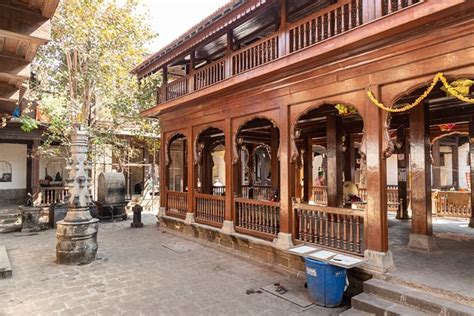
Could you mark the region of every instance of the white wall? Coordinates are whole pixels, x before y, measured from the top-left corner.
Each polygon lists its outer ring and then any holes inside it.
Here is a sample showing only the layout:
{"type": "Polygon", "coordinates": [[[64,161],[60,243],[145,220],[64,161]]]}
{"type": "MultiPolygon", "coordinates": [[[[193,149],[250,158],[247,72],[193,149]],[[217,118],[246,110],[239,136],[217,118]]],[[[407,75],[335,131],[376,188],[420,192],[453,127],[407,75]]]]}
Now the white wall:
{"type": "Polygon", "coordinates": [[[0,161],[6,161],[10,163],[12,168],[12,182],[0,182],[0,190],[7,189],[26,189],[27,185],[27,144],[16,144],[0,143],[0,161]]]}
{"type": "Polygon", "coordinates": [[[216,151],[212,153],[213,162],[214,164],[212,174],[212,184],[216,183],[217,179],[223,186],[227,185],[225,183],[225,162],[224,158],[225,152],[224,150],[220,151],[216,151]]]}
{"type": "MultiPolygon", "coordinates": [[[[59,171],[64,181],[65,176],[64,169],[65,165],[66,167],[66,162],[64,158],[61,157],[63,156],[58,155],[58,157],[41,157],[40,159],[40,163],[39,178],[44,181],[46,174],[46,170],[48,167],[48,175],[52,177],[54,181],[54,179],[57,171],[58,172],[59,171]]],[[[61,151],[61,147],[58,147],[59,151],[61,151]]]]}
{"type": "Polygon", "coordinates": [[[459,167],[459,187],[462,188],[467,189],[468,187],[466,175],[466,173],[470,172],[470,166],[468,163],[469,147],[469,143],[466,143],[459,147],[459,159],[458,163],[459,167]]]}
{"type": "Polygon", "coordinates": [[[398,184],[398,167],[397,154],[393,154],[393,155],[389,157],[386,161],[387,182],[387,185],[392,185],[397,186],[398,184]]]}

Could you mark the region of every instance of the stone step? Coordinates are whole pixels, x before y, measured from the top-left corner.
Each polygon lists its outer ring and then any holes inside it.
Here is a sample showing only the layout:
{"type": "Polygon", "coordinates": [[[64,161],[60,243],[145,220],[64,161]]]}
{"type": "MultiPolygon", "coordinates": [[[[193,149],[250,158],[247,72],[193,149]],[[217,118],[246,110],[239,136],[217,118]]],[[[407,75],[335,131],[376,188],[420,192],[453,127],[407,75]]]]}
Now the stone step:
{"type": "Polygon", "coordinates": [[[7,251],[5,246],[0,246],[0,279],[4,279],[9,278],[12,276],[12,270],[10,262],[7,251]]]}
{"type": "Polygon", "coordinates": [[[352,308],[361,311],[379,316],[396,316],[401,315],[420,316],[433,315],[414,308],[409,307],[389,300],[384,299],[375,295],[366,293],[362,293],[352,298],[352,308]]]}
{"type": "Polygon", "coordinates": [[[376,315],[374,314],[373,314],[351,308],[339,314],[341,316],[367,316],[376,315]]]}
{"type": "Polygon", "coordinates": [[[21,215],[19,214],[4,214],[0,215],[0,233],[5,233],[17,231],[21,230],[21,215]]]}
{"type": "Polygon", "coordinates": [[[364,293],[372,294],[384,299],[426,312],[437,315],[474,315],[474,307],[469,306],[439,296],[435,296],[424,291],[398,284],[377,279],[372,279],[364,282],[364,293]]]}

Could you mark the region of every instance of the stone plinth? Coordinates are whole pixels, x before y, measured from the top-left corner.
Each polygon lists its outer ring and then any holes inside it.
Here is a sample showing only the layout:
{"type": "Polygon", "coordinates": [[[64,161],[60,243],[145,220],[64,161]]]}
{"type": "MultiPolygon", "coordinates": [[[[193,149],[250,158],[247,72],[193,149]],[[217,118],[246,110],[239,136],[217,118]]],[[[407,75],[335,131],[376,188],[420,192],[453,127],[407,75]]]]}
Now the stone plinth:
{"type": "Polygon", "coordinates": [[[68,222],[64,220],[57,222],[57,226],[56,237],[57,237],[56,252],[57,263],[73,265],[80,264],[86,264],[95,260],[98,247],[97,238],[99,220],[92,218],[90,220],[82,222],[68,222]]]}
{"type": "Polygon", "coordinates": [[[22,223],[22,227],[21,232],[23,233],[36,232],[41,231],[41,228],[39,222],[40,212],[41,214],[42,209],[41,207],[27,206],[19,206],[19,209],[21,213],[22,223]]]}

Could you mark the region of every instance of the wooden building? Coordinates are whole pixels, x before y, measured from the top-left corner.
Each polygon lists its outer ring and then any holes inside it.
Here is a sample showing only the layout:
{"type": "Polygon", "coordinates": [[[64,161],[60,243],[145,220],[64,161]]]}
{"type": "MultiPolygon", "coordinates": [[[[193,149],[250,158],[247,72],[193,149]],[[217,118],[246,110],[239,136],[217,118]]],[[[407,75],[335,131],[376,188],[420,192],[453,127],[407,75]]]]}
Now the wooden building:
{"type": "Polygon", "coordinates": [[[162,125],[161,176],[161,219],[167,225],[248,253],[265,261],[300,268],[301,264],[281,251],[295,244],[305,242],[365,257],[368,261],[366,268],[373,271],[384,271],[391,268],[393,263],[388,247],[387,210],[396,209],[399,218],[406,218],[410,203],[413,220],[409,246],[428,250],[433,247],[431,189],[431,141],[442,134],[441,125],[450,124],[450,133],[462,133],[469,136],[470,156],[474,155],[474,107],[468,104],[473,97],[472,86],[454,95],[441,89],[467,84],[474,79],[474,2],[465,0],[234,0],[218,10],[173,42],[132,70],[140,79],[157,71],[162,73],[163,85],[157,90],[157,105],[144,112],[145,116],[159,118],[162,125]],[[212,153],[224,150],[225,182],[222,186],[214,186],[212,153]],[[387,188],[387,158],[396,155],[398,184],[387,188]],[[423,95],[440,72],[448,82],[436,81],[429,94],[423,95]],[[389,109],[385,110],[376,106],[377,100],[389,109]],[[421,103],[407,111],[406,104],[421,103]],[[251,236],[268,242],[261,242],[245,236],[251,236]]]}
{"type": "Polygon", "coordinates": [[[39,192],[40,166],[40,158],[33,156],[40,143],[40,139],[44,129],[40,128],[30,133],[22,132],[18,116],[22,114],[37,118],[36,105],[28,100],[28,86],[27,82],[31,75],[31,63],[36,54],[39,47],[50,41],[51,19],[57,8],[60,0],[13,0],[11,1],[0,1],[0,205],[24,203],[27,192],[35,194],[39,192]]]}

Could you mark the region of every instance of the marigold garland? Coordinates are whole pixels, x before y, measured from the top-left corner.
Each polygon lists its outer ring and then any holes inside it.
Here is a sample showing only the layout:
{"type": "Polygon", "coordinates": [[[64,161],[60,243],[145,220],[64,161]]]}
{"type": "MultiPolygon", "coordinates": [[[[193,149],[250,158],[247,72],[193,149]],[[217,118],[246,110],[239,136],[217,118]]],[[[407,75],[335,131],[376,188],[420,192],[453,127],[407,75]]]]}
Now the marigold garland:
{"type": "Polygon", "coordinates": [[[412,103],[405,106],[401,108],[390,108],[386,107],[383,103],[379,102],[372,92],[369,89],[367,92],[369,99],[378,107],[386,111],[394,113],[407,111],[415,107],[421,103],[431,92],[438,82],[441,81],[444,86],[449,93],[457,98],[462,101],[468,103],[474,103],[474,99],[471,99],[461,94],[449,84],[447,80],[442,73],[437,73],[432,82],[425,92],[412,103]]]}

